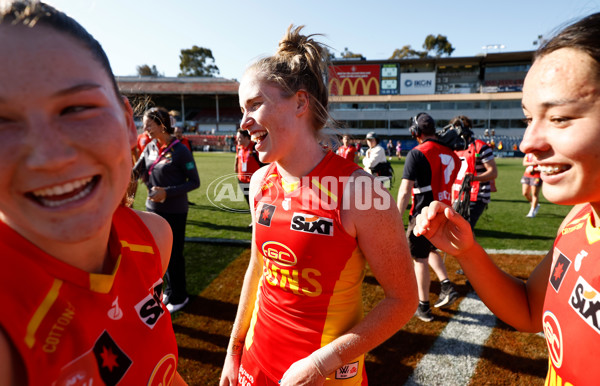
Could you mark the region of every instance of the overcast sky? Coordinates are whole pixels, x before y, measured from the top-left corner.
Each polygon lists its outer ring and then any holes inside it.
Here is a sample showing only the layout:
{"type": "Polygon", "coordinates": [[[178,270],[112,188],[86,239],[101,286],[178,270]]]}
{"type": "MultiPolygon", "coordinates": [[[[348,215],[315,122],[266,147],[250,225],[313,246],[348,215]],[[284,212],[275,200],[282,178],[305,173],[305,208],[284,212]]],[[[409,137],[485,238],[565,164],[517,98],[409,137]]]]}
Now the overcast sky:
{"type": "Polygon", "coordinates": [[[144,64],[153,65],[166,76],[176,76],[179,72],[179,50],[195,45],[211,49],[221,77],[240,79],[246,66],[259,57],[274,53],[280,38],[291,23],[306,26],[305,32],[324,34],[319,40],[332,47],[337,57],[346,48],[371,60],[389,58],[395,49],[408,44],[419,51],[427,34],[444,34],[455,48],[452,57],[471,56],[485,52],[484,46],[501,45],[505,48],[488,48],[489,52],[534,50],[533,41],[540,35],[550,35],[556,28],[588,14],[600,11],[600,0],[421,0],[409,1],[397,0],[367,1],[345,0],[336,1],[324,0],[283,1],[271,0],[245,1],[231,0],[48,0],[47,2],[75,18],[98,39],[106,51],[116,75],[136,75],[136,66],[144,64]]]}

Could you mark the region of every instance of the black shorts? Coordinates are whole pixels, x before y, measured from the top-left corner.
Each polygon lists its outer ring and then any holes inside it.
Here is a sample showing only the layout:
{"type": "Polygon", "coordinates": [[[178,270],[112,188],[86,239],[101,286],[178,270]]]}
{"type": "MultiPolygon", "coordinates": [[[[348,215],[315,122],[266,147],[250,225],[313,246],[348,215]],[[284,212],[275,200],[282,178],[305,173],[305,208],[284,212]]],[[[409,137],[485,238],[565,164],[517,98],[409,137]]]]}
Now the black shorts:
{"type": "Polygon", "coordinates": [[[409,218],[409,224],[406,233],[409,247],[411,255],[414,259],[424,259],[429,257],[429,253],[436,250],[436,247],[424,236],[416,236],[412,233],[415,226],[416,216],[409,218]]]}

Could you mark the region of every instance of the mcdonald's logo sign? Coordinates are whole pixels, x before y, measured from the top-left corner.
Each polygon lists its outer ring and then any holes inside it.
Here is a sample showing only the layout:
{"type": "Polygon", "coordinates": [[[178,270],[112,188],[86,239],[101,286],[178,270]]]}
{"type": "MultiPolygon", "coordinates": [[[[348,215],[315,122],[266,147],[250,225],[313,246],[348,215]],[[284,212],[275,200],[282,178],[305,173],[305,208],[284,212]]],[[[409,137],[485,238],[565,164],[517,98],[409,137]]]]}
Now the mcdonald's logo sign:
{"type": "Polygon", "coordinates": [[[379,95],[380,91],[380,65],[345,65],[343,66],[329,66],[329,80],[328,84],[329,90],[329,95],[379,95]]]}

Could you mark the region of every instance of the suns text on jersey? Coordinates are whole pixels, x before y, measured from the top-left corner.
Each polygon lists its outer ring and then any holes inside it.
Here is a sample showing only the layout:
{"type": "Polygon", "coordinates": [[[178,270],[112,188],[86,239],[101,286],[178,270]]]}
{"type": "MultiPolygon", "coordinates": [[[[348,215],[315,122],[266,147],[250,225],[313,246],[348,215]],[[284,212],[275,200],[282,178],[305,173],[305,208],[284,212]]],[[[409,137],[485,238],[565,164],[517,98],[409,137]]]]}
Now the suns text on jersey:
{"type": "Polygon", "coordinates": [[[263,272],[267,283],[273,286],[279,286],[282,290],[299,295],[314,297],[319,296],[322,292],[322,286],[317,279],[322,274],[317,269],[311,268],[305,268],[301,270],[290,267],[282,268],[269,259],[265,259],[264,269],[263,272]]]}

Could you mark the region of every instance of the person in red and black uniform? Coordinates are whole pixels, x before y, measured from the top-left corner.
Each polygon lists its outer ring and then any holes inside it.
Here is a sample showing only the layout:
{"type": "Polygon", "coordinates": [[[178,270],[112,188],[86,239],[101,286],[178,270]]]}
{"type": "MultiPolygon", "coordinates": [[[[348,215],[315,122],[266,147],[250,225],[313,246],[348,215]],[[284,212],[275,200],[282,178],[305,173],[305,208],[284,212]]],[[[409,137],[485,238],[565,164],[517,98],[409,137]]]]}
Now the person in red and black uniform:
{"type": "MultiPolygon", "coordinates": [[[[495,179],[497,178],[498,172],[493,152],[493,148],[484,142],[471,136],[467,149],[456,151],[462,163],[458,174],[453,186],[453,199],[458,198],[462,182],[467,174],[472,175],[471,184],[469,211],[469,221],[473,230],[491,199],[491,192],[495,190],[495,179]]],[[[461,115],[453,118],[449,123],[454,126],[460,125],[468,131],[472,130],[472,120],[465,115],[461,115]]]]}
{"type": "Polygon", "coordinates": [[[46,4],[36,1],[7,1],[0,8],[0,52],[10,52],[10,61],[3,57],[0,75],[0,125],[3,135],[0,144],[0,267],[0,280],[9,290],[0,291],[0,385],[91,385],[186,384],[177,373],[178,350],[170,316],[161,300],[163,275],[170,258],[171,238],[168,223],[158,216],[126,207],[124,198],[131,178],[131,152],[136,143],[136,132],[132,109],[127,99],[121,96],[107,58],[99,43],[74,19],[46,4]]]}
{"type": "Polygon", "coordinates": [[[252,175],[261,167],[266,165],[259,161],[258,153],[255,149],[255,144],[251,139],[250,135],[247,130],[242,129],[238,129],[236,136],[236,153],[234,170],[237,175],[238,182],[246,200],[249,204],[249,186],[252,175]]]}
{"type": "Polygon", "coordinates": [[[413,137],[419,144],[408,153],[398,194],[398,207],[401,213],[405,211],[412,198],[407,236],[411,254],[415,262],[414,266],[419,292],[419,306],[415,315],[423,321],[429,322],[433,320],[429,300],[429,293],[431,280],[429,266],[433,269],[441,283],[441,291],[435,307],[448,307],[458,298],[458,294],[448,277],[447,270],[441,257],[434,246],[424,237],[417,237],[412,232],[417,214],[434,200],[450,203],[452,185],[457,174],[460,161],[453,150],[437,141],[434,119],[426,113],[420,113],[414,118],[410,130],[413,137]]]}
{"type": "Polygon", "coordinates": [[[146,203],[146,209],[166,219],[171,227],[173,235],[173,246],[169,265],[166,276],[167,280],[165,291],[164,301],[170,312],[178,311],[188,303],[189,299],[186,287],[185,264],[183,249],[185,241],[185,232],[189,203],[187,193],[199,187],[200,181],[194,159],[189,149],[173,136],[173,129],[168,111],[164,108],[154,107],[145,112],[143,118],[144,129],[149,135],[152,140],[146,147],[140,158],[134,167],[134,175],[142,179],[147,186],[149,191],[146,203]]]}

